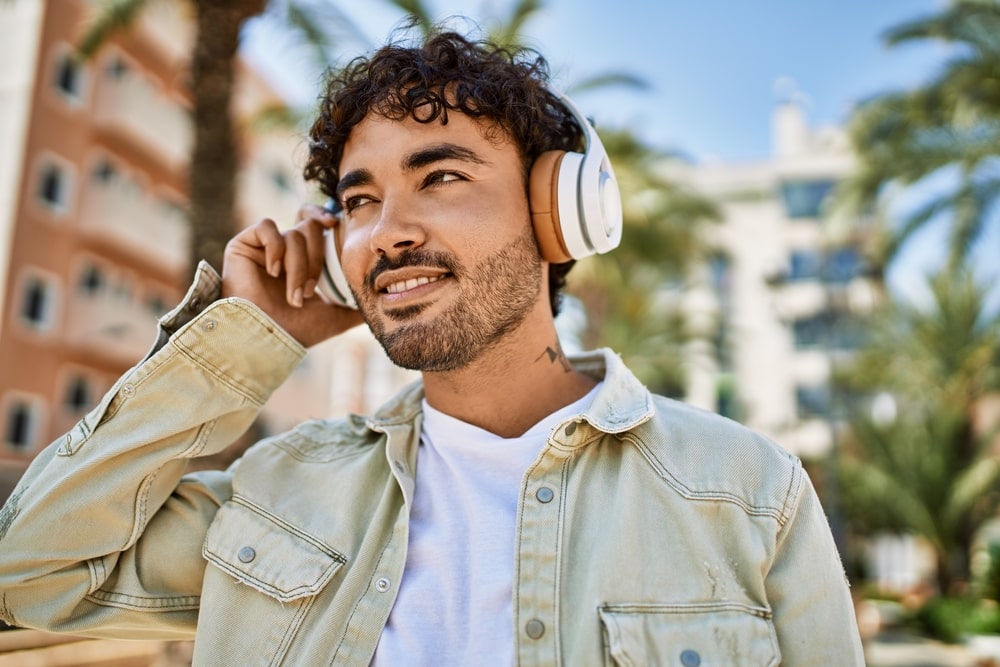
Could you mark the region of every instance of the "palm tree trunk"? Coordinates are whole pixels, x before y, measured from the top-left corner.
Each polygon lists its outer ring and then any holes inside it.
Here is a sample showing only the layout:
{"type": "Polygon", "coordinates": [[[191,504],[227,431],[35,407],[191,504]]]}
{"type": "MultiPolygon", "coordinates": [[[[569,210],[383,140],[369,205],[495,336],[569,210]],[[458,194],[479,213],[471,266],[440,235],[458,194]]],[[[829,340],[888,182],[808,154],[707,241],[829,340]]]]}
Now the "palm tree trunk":
{"type": "Polygon", "coordinates": [[[195,3],[197,18],[197,38],[192,63],[192,87],[195,137],[189,176],[191,228],[191,236],[189,260],[192,268],[203,258],[221,270],[224,246],[235,231],[235,198],[238,163],[232,118],[230,113],[235,61],[241,27],[247,19],[263,11],[265,0],[204,0],[195,3]]]}

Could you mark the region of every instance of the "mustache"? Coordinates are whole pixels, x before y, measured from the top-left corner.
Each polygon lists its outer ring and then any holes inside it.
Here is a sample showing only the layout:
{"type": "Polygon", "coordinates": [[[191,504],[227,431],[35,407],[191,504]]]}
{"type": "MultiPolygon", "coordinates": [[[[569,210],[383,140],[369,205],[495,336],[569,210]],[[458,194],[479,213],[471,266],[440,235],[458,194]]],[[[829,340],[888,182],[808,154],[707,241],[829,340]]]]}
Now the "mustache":
{"type": "Polygon", "coordinates": [[[418,248],[410,250],[405,250],[395,257],[383,254],[366,276],[364,283],[366,288],[370,291],[374,291],[376,281],[381,274],[387,271],[399,269],[406,267],[426,267],[444,270],[455,275],[461,275],[463,271],[463,266],[454,256],[449,253],[418,248]]]}

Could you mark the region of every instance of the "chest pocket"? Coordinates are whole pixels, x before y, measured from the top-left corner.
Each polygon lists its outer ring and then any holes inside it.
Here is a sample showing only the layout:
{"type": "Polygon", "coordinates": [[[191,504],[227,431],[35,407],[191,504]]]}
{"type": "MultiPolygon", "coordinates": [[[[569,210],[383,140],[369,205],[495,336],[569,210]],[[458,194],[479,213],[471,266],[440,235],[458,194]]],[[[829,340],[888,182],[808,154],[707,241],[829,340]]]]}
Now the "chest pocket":
{"type": "Polygon", "coordinates": [[[598,609],[604,633],[607,658],[610,665],[637,667],[648,665],[661,665],[665,667],[717,667],[721,666],[766,667],[780,664],[780,654],[769,610],[736,603],[718,602],[699,604],[639,604],[604,605],[598,609]]]}
{"type": "Polygon", "coordinates": [[[206,559],[241,582],[281,602],[287,602],[314,595],[325,586],[346,561],[345,557],[314,537],[292,526],[241,497],[237,496],[222,506],[209,529],[202,552],[206,559]]]}

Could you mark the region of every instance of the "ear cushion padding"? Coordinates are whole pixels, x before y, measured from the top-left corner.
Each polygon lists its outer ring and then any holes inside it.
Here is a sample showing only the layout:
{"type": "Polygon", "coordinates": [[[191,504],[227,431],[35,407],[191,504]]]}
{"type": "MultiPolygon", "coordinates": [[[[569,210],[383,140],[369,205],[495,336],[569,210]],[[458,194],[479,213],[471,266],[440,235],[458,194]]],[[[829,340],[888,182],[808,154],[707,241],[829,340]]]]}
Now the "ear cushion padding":
{"type": "Polygon", "coordinates": [[[562,234],[558,208],[558,191],[560,166],[565,155],[564,151],[553,150],[542,153],[535,161],[531,168],[529,176],[529,205],[535,234],[543,259],[551,263],[564,263],[573,259],[566,245],[562,234]]]}

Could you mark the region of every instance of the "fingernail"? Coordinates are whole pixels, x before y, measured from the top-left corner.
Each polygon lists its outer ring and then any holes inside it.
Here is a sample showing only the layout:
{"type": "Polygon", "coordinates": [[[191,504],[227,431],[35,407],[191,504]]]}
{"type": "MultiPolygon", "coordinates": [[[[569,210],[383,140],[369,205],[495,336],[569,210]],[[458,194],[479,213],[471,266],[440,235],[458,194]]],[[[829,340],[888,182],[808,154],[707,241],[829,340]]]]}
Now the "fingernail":
{"type": "Polygon", "coordinates": [[[297,307],[301,307],[303,304],[303,292],[302,288],[296,288],[293,292],[291,302],[293,306],[297,307]]]}
{"type": "Polygon", "coordinates": [[[311,278],[306,284],[304,289],[304,293],[305,297],[312,297],[315,291],[317,285],[317,281],[311,278]]]}
{"type": "Polygon", "coordinates": [[[280,260],[274,262],[269,266],[268,271],[269,275],[273,277],[279,277],[281,269],[281,264],[280,260]]]}

